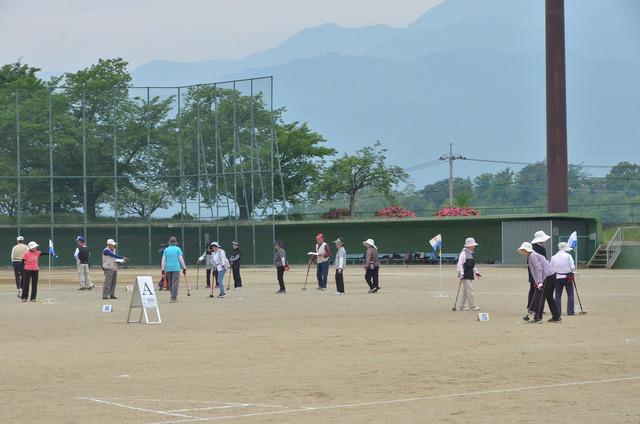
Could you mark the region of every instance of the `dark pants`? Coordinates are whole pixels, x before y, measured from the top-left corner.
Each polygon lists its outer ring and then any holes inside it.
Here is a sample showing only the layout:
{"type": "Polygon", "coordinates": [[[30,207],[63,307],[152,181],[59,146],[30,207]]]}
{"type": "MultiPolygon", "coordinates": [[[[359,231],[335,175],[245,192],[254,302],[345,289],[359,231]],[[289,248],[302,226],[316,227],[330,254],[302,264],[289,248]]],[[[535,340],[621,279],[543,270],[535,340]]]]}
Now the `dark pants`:
{"type": "Polygon", "coordinates": [[[285,270],[284,266],[278,266],[277,269],[277,277],[280,289],[280,290],[285,291],[286,289],[285,290],[284,274],[285,270]]]}
{"type": "Polygon", "coordinates": [[[27,300],[29,293],[29,288],[30,282],[32,286],[31,295],[31,300],[35,300],[37,295],[38,277],[40,271],[34,271],[24,270],[23,274],[22,291],[22,299],[27,300]]]}
{"type": "Polygon", "coordinates": [[[535,309],[535,315],[534,319],[537,321],[542,319],[544,308],[544,301],[546,300],[549,306],[553,319],[559,319],[560,315],[559,311],[556,307],[554,296],[556,278],[554,274],[545,279],[542,290],[537,289],[532,302],[535,309]]]}
{"type": "Polygon", "coordinates": [[[566,278],[556,278],[555,294],[555,298],[556,308],[558,309],[558,313],[560,316],[562,309],[561,304],[563,289],[566,289],[567,295],[567,315],[574,315],[574,288],[573,283],[568,282],[566,278]]]}
{"type": "Polygon", "coordinates": [[[527,311],[534,311],[534,307],[532,303],[533,301],[534,295],[536,291],[536,288],[534,283],[530,283],[529,291],[528,294],[527,311]]]}
{"type": "Polygon", "coordinates": [[[234,287],[237,288],[242,287],[242,282],[240,274],[240,268],[239,266],[237,267],[232,267],[232,272],[234,283],[234,287]]]}
{"type": "Polygon", "coordinates": [[[318,286],[321,288],[325,289],[327,286],[328,275],[329,267],[329,263],[330,262],[326,261],[317,264],[317,276],[318,286]]]}
{"type": "Polygon", "coordinates": [[[379,267],[374,267],[376,268],[368,268],[366,271],[365,276],[365,280],[369,286],[371,288],[369,289],[379,288],[378,275],[379,277],[379,267]]]}
{"type": "Polygon", "coordinates": [[[16,285],[16,289],[18,289],[22,288],[23,280],[24,263],[21,261],[12,261],[13,267],[16,285]]]}
{"type": "Polygon", "coordinates": [[[344,279],[343,272],[338,272],[338,270],[336,270],[335,276],[336,286],[337,292],[342,293],[344,293],[344,279]]]}

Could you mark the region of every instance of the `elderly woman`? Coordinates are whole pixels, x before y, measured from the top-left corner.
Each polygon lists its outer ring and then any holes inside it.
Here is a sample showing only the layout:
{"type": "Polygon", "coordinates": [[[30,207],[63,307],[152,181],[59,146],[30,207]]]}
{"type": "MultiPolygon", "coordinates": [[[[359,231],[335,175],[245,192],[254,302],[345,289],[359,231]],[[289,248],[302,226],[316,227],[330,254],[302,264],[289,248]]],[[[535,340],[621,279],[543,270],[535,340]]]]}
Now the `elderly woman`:
{"type": "Polygon", "coordinates": [[[29,295],[29,288],[31,283],[31,293],[30,302],[36,302],[39,271],[39,257],[42,255],[48,255],[49,253],[38,250],[39,245],[34,241],[32,241],[27,244],[28,250],[23,255],[22,260],[24,266],[21,298],[22,302],[27,302],[29,295]]]}
{"type": "Polygon", "coordinates": [[[458,277],[463,287],[463,291],[461,299],[457,309],[461,311],[467,310],[470,308],[473,311],[477,311],[481,308],[476,304],[475,300],[473,284],[475,277],[482,278],[476,266],[476,262],[474,258],[474,254],[475,250],[478,245],[474,238],[469,237],[465,241],[464,247],[459,256],[457,264],[458,277]],[[469,308],[465,307],[468,300],[469,308]]]}
{"type": "Polygon", "coordinates": [[[365,272],[365,280],[370,288],[369,293],[376,293],[380,290],[379,283],[379,266],[380,264],[378,256],[378,251],[373,239],[368,239],[362,243],[367,248],[364,266],[365,272]]]}
{"type": "Polygon", "coordinates": [[[551,265],[556,275],[555,300],[556,306],[560,315],[562,310],[561,303],[563,289],[566,289],[567,295],[567,315],[574,315],[574,290],[573,286],[574,280],[574,272],[576,268],[573,257],[568,253],[572,250],[565,241],[558,244],[558,252],[551,258],[551,265]]]}
{"type": "MultiPolygon", "coordinates": [[[[535,252],[547,258],[546,250],[544,245],[551,237],[547,235],[544,231],[541,230],[534,233],[534,238],[531,242],[532,248],[535,252]]],[[[536,290],[534,279],[531,271],[528,267],[528,280],[530,285],[528,294],[527,309],[527,314],[534,314],[533,300],[534,294],[536,290]]]]}
{"type": "MultiPolygon", "coordinates": [[[[535,252],[531,243],[524,242],[517,251],[528,259],[528,267],[532,274],[536,291],[532,301],[532,307],[535,313],[534,319],[533,323],[541,323],[544,306],[544,300],[546,300],[553,317],[548,322],[561,322],[560,314],[557,308],[553,297],[555,288],[556,275],[547,259],[539,253],[535,252]]],[[[523,318],[526,321],[530,320],[528,315],[523,318]]]]}

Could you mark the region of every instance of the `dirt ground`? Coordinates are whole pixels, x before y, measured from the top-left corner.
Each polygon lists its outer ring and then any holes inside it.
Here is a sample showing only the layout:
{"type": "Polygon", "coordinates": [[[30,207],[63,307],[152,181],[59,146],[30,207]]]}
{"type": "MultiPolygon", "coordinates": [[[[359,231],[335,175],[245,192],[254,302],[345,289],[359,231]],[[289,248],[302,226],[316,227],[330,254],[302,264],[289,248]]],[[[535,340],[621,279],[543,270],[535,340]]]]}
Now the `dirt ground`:
{"type": "MultiPolygon", "coordinates": [[[[368,295],[360,267],[351,266],[346,272],[346,296],[333,296],[333,291],[301,290],[305,269],[298,266],[286,275],[288,295],[276,295],[275,271],[266,268],[243,269],[245,290],[231,292],[227,299],[210,299],[200,275],[200,290],[195,290],[195,271],[188,274],[192,296],[187,298],[183,283],[178,304],[169,304],[166,292],[159,293],[162,325],[126,324],[131,293],[124,291],[136,275],[158,275],[157,270],[121,270],[116,301],[102,302],[99,290],[77,292],[72,270],[54,272],[54,304],[42,303],[48,295],[46,270],[42,273],[38,303],[18,303],[9,270],[0,271],[0,382],[0,423],[175,423],[228,421],[239,424],[274,423],[640,423],[640,288],[637,271],[582,270],[578,282],[586,315],[563,317],[562,324],[525,324],[521,319],[527,288],[525,269],[483,267],[484,279],[476,283],[476,295],[483,312],[491,314],[489,322],[478,322],[476,312],[451,312],[457,284],[453,267],[444,268],[446,298],[433,297],[439,286],[438,267],[382,267],[380,293],[368,295]],[[103,302],[113,304],[113,313],[102,313],[103,302]]],[[[101,274],[95,270],[94,281],[101,286],[101,274]]]]}

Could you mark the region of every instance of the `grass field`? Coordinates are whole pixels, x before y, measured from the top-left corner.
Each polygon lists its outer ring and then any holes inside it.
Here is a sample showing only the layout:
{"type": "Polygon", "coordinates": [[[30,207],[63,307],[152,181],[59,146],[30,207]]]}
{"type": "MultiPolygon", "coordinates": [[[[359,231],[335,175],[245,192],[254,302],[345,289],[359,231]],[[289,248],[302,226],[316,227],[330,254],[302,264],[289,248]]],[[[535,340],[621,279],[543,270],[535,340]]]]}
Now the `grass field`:
{"type": "MultiPolygon", "coordinates": [[[[159,293],[162,325],[125,324],[131,294],[124,290],[136,274],[157,276],[158,270],[122,270],[113,313],[103,313],[99,290],[78,292],[72,270],[54,272],[54,305],[41,303],[47,296],[45,271],[41,276],[39,303],[17,303],[10,270],[0,271],[0,341],[1,370],[0,423],[178,423],[223,421],[241,424],[266,423],[635,423],[640,422],[640,325],[638,310],[640,288],[637,271],[585,270],[580,273],[579,288],[587,314],[563,318],[562,324],[528,325],[521,320],[527,288],[525,269],[484,267],[484,279],[476,283],[476,294],[483,311],[490,313],[490,322],[477,322],[475,312],[451,312],[457,284],[453,267],[444,268],[446,298],[433,297],[439,283],[437,267],[382,267],[380,294],[367,295],[360,267],[351,266],[346,273],[347,296],[334,296],[332,291],[301,291],[305,268],[297,267],[287,274],[288,295],[276,295],[275,271],[264,269],[243,269],[245,290],[231,292],[227,299],[210,299],[201,278],[199,291],[194,289],[195,271],[188,274],[193,296],[187,297],[183,284],[178,304],[169,304],[166,292],[159,293]]],[[[101,284],[100,272],[94,272],[95,283],[101,284]]]]}

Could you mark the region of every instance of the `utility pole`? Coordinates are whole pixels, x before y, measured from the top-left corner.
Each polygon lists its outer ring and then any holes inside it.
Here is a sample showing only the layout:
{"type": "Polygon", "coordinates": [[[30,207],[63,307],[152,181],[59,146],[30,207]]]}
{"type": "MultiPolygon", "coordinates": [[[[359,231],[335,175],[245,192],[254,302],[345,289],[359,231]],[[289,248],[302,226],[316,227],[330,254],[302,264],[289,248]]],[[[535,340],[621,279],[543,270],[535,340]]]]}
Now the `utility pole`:
{"type": "Polygon", "coordinates": [[[453,162],[456,160],[465,160],[466,157],[459,155],[453,155],[453,143],[449,143],[449,153],[441,156],[438,160],[444,161],[448,161],[449,167],[449,177],[448,181],[449,191],[449,207],[453,207],[453,162]]]}

